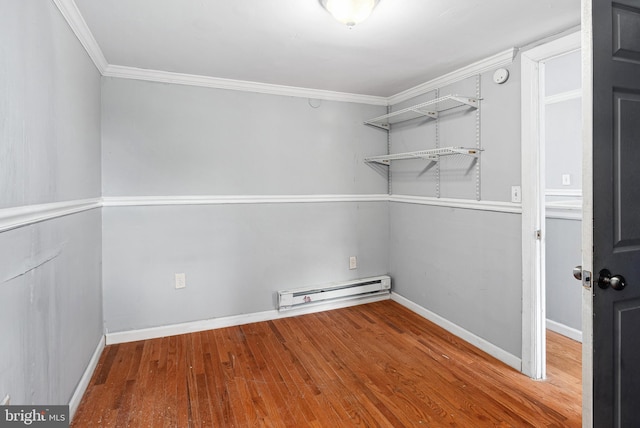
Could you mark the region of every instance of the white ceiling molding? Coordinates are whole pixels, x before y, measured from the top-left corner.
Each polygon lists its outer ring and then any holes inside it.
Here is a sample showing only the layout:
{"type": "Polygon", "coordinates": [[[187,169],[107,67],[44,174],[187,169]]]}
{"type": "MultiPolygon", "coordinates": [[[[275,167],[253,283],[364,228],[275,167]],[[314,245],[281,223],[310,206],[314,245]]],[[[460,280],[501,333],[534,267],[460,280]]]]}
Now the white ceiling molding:
{"type": "Polygon", "coordinates": [[[382,97],[329,91],[253,82],[169,72],[157,70],[149,70],[108,64],[102,51],[73,0],[53,0],[53,1],[92,60],[100,73],[105,76],[196,86],[288,96],[376,105],[388,105],[387,98],[382,97]]]}
{"type": "Polygon", "coordinates": [[[167,83],[241,91],[306,98],[387,106],[388,102],[386,97],[364,95],[288,86],[220,78],[163,71],[143,69],[114,65],[108,65],[103,73],[104,76],[167,83]]]}
{"type": "Polygon", "coordinates": [[[80,12],[74,0],[52,0],[55,4],[86,51],[100,73],[103,74],[108,65],[107,60],[80,12]]]}
{"type": "Polygon", "coordinates": [[[511,48],[497,54],[454,71],[389,97],[384,97],[322,90],[220,78],[130,67],[109,64],[79,10],[74,0],[53,0],[70,27],[85,49],[99,71],[104,76],[186,85],[288,96],[375,105],[393,105],[425,93],[483,72],[504,66],[512,63],[518,51],[517,48],[511,48]]]}
{"type": "Polygon", "coordinates": [[[516,56],[518,49],[514,47],[464,67],[394,95],[388,97],[388,101],[389,105],[394,105],[431,91],[448,85],[478,74],[504,66],[511,64],[516,56]]]}

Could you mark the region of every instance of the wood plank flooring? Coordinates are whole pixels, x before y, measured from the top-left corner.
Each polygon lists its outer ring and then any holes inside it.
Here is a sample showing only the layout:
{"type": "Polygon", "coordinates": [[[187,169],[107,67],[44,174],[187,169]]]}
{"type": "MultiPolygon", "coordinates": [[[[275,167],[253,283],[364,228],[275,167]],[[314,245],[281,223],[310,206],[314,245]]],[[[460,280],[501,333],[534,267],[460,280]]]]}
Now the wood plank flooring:
{"type": "Polygon", "coordinates": [[[158,339],[108,346],[104,351],[90,384],[73,421],[72,427],[348,427],[352,426],[375,427],[526,427],[580,427],[581,420],[580,344],[553,333],[548,334],[548,380],[533,381],[394,302],[384,301],[371,304],[290,318],[158,339]]]}

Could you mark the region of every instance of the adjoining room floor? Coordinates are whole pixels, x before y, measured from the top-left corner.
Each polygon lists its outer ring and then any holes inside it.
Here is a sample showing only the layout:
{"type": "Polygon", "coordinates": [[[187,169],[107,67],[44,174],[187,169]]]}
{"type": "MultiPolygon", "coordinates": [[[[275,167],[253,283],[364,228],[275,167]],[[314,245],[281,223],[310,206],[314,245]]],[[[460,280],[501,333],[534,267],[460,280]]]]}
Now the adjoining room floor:
{"type": "Polygon", "coordinates": [[[158,339],[109,346],[105,349],[73,422],[73,427],[245,427],[249,426],[316,427],[380,426],[387,427],[418,426],[430,427],[449,426],[469,427],[498,426],[556,426],[579,427],[581,423],[581,393],[580,344],[548,331],[548,380],[535,382],[391,300],[375,303],[296,317],[158,339]]]}

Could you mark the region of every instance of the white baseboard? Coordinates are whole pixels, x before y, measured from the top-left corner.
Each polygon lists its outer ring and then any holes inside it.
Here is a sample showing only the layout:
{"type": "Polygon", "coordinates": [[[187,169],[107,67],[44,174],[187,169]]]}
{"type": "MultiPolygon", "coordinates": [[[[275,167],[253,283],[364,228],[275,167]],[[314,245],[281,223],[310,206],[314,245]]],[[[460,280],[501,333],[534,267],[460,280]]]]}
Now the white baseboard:
{"type": "Polygon", "coordinates": [[[546,319],[546,327],[550,330],[567,337],[578,342],[582,343],[582,333],[581,331],[549,319],[546,319]]]}
{"type": "Polygon", "coordinates": [[[70,420],[72,420],[78,408],[84,394],[88,386],[99,361],[100,357],[105,346],[105,336],[102,335],[91,358],[88,365],[83,374],[69,402],[69,413],[70,420]]]}
{"type": "Polygon", "coordinates": [[[513,368],[519,371],[522,371],[522,360],[499,347],[455,324],[400,295],[392,291],[391,299],[402,305],[455,335],[513,368]]]}
{"type": "Polygon", "coordinates": [[[109,333],[106,334],[106,345],[137,341],[203,331],[246,324],[290,317],[336,309],[390,299],[390,294],[355,298],[351,297],[339,300],[291,309],[284,311],[273,310],[248,314],[203,320],[157,327],[109,333]]]}

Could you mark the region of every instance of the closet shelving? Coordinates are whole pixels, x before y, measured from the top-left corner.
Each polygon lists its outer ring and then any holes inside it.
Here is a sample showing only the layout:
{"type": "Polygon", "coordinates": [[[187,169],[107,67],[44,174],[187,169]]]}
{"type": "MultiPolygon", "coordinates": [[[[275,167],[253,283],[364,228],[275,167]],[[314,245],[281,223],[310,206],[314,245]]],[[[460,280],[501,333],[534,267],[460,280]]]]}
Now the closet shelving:
{"type": "Polygon", "coordinates": [[[441,156],[455,155],[460,154],[474,157],[478,157],[479,152],[484,149],[457,147],[448,147],[444,148],[440,148],[425,150],[401,153],[368,157],[364,159],[367,162],[373,162],[389,166],[392,160],[415,159],[423,159],[433,161],[439,161],[441,156]]]}
{"type": "Polygon", "coordinates": [[[388,130],[392,124],[398,123],[422,117],[438,119],[439,113],[464,106],[469,106],[473,108],[478,108],[478,98],[466,97],[458,95],[447,95],[426,102],[415,105],[393,112],[363,122],[369,125],[388,130]]]}
{"type": "MultiPolygon", "coordinates": [[[[426,102],[415,105],[365,121],[365,124],[377,127],[389,131],[392,124],[398,123],[422,117],[438,119],[440,113],[446,111],[466,106],[476,109],[478,108],[478,98],[455,95],[446,95],[426,102]]],[[[433,161],[438,161],[441,156],[458,155],[465,155],[474,157],[478,157],[478,153],[483,149],[476,148],[454,147],[445,147],[426,150],[367,157],[363,160],[367,162],[373,162],[385,165],[390,165],[392,160],[417,159],[423,159],[433,161]]]]}
{"type": "MultiPolygon", "coordinates": [[[[440,161],[443,156],[451,156],[460,155],[474,158],[475,166],[471,165],[475,171],[475,187],[476,199],[480,201],[480,154],[483,150],[480,143],[480,78],[479,74],[476,78],[476,92],[475,97],[464,96],[456,94],[447,95],[439,97],[437,89],[435,99],[398,110],[365,121],[363,124],[386,130],[388,147],[391,147],[390,133],[392,125],[421,118],[435,121],[435,148],[401,153],[392,153],[365,157],[364,162],[373,163],[390,166],[393,161],[411,159],[419,159],[436,162],[433,172],[435,176],[435,185],[436,197],[440,197],[440,161]],[[465,147],[455,146],[441,147],[439,133],[439,118],[446,116],[439,113],[460,108],[466,108],[475,110],[475,147],[465,147]]],[[[391,183],[391,170],[389,170],[388,191],[392,194],[391,183]]]]}

